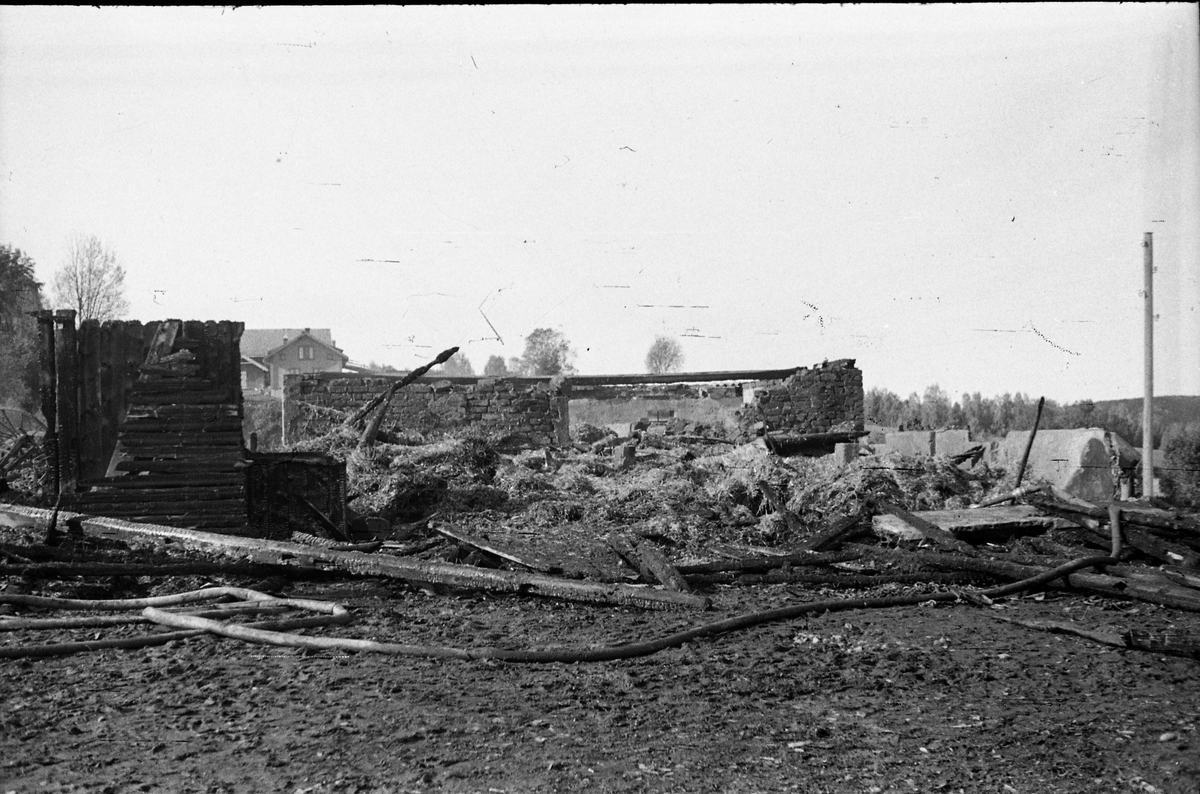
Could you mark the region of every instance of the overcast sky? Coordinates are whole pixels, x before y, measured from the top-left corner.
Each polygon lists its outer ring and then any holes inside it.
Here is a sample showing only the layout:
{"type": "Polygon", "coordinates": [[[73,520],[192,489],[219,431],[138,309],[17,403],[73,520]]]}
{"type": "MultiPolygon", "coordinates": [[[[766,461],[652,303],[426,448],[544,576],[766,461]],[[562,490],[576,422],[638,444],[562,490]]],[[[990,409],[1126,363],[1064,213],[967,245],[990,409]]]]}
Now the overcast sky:
{"type": "Polygon", "coordinates": [[[1142,237],[1155,235],[1156,394],[1200,394],[1200,65],[1196,4],[1003,5],[289,8],[188,9],[0,7],[0,241],[25,250],[48,282],[72,233],[98,234],[123,261],[134,319],[233,319],[249,327],[328,327],[351,359],[413,367],[458,344],[480,372],[489,355],[520,356],[524,337],[537,327],[559,328],[574,345],[582,374],[637,373],[656,334],[679,338],[690,370],[777,368],[856,358],[867,384],[906,394],[936,383],[951,394],[1020,392],[1062,400],[1140,397],[1143,377],[1142,237]]]}

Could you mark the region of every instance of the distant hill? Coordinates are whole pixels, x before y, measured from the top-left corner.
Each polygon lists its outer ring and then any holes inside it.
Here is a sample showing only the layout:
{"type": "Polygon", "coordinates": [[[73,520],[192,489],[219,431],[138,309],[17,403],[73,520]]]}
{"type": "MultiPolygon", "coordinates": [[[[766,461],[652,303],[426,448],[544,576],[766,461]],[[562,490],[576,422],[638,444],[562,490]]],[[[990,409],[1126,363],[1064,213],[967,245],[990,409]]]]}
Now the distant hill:
{"type": "MultiPolygon", "coordinates": [[[[1153,398],[1155,425],[1200,423],[1200,396],[1157,396],[1153,398]]],[[[1093,403],[1097,412],[1141,416],[1144,401],[1140,398],[1099,401],[1093,403]]]]}

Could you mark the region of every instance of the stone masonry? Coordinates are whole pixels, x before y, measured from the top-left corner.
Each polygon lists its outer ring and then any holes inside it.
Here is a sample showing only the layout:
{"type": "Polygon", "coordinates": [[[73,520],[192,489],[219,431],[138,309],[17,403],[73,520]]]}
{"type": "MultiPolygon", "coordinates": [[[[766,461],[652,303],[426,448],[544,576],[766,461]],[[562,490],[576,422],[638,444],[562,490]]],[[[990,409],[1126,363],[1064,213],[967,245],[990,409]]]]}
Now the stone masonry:
{"type": "Polygon", "coordinates": [[[743,431],[749,431],[757,422],[764,422],[768,432],[799,434],[839,431],[858,431],[864,428],[864,398],[862,372],[854,367],[853,359],[842,359],[798,370],[784,381],[762,381],[743,387],[744,406],[740,421],[743,431]]]}
{"type": "MultiPolygon", "coordinates": [[[[565,420],[565,409],[558,385],[551,378],[422,378],[397,391],[393,397],[382,428],[414,430],[426,435],[436,436],[452,429],[484,424],[488,430],[502,435],[521,445],[544,446],[559,442],[560,417],[565,420]]],[[[345,413],[354,411],[402,377],[359,376],[340,373],[310,373],[288,378],[286,395],[289,438],[293,436],[303,423],[305,435],[323,432],[345,413]],[[333,408],[340,413],[322,410],[333,408]]]]}

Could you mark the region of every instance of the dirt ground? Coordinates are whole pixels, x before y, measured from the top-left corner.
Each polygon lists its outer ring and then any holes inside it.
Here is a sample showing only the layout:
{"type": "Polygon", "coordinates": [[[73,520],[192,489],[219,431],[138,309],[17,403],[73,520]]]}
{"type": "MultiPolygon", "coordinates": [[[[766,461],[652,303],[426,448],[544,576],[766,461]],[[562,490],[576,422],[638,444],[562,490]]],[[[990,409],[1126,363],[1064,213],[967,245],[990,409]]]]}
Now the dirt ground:
{"type": "MultiPolygon", "coordinates": [[[[691,792],[1200,792],[1200,660],[1111,647],[1077,636],[1046,633],[1002,620],[1055,620],[1094,630],[1175,629],[1200,635],[1200,614],[1048,589],[984,606],[967,602],[830,613],[723,634],[638,659],[600,663],[527,665],[281,649],[204,636],[139,650],[103,650],[63,657],[0,661],[0,792],[691,792]]],[[[435,511],[502,546],[561,557],[591,547],[580,568],[603,564],[603,535],[616,529],[651,538],[676,561],[709,559],[724,545],[788,548],[796,534],[767,504],[757,483],[770,481],[810,532],[856,507],[867,494],[882,494],[913,510],[952,507],[1013,486],[998,473],[965,472],[943,463],[871,459],[846,469],[765,457],[751,448],[729,452],[641,447],[628,471],[602,456],[574,455],[552,467],[545,457],[503,458],[474,443],[388,450],[381,457],[349,459],[355,509],[387,517],[409,543],[424,532],[408,524],[435,511]]],[[[520,649],[601,646],[651,639],[733,615],[810,601],[927,592],[946,586],[885,584],[853,591],[794,584],[720,584],[707,587],[712,610],[662,612],[475,591],[421,589],[397,580],[323,576],[287,579],[174,577],[99,584],[94,580],[7,580],[43,594],[89,598],[158,595],[222,583],[341,603],[352,610],[354,622],[304,633],[426,645],[520,649]]],[[[0,646],[142,634],[154,629],[132,626],[100,630],[0,631],[0,646]]],[[[426,555],[453,559],[446,545],[426,555]]]]}
{"type": "MultiPolygon", "coordinates": [[[[1106,647],[1081,638],[1040,632],[999,620],[996,616],[1069,620],[1091,628],[1171,625],[1200,632],[1197,616],[1140,604],[1049,592],[1008,601],[991,609],[966,603],[832,614],[726,634],[641,659],[593,664],[531,666],[295,651],[203,636],[141,651],[108,650],[60,658],[0,661],[0,792],[425,792],[669,792],[1155,792],[1200,792],[1200,661],[1106,647]]],[[[521,647],[608,644],[659,636],[704,620],[829,596],[782,585],[715,588],[711,613],[664,613],[480,593],[428,593],[395,581],[294,582],[287,594],[338,601],[354,609],[355,623],[312,633],[426,644],[521,647]]],[[[12,632],[5,642],[45,641],[31,632],[12,632]]]]}

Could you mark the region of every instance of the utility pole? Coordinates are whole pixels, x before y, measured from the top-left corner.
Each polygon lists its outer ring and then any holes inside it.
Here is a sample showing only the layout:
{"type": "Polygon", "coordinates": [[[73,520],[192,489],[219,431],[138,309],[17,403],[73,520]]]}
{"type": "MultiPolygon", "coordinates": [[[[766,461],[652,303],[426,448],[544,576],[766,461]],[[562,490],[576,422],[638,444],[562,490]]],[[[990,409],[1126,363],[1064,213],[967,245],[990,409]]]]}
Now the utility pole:
{"type": "Polygon", "coordinates": [[[1152,284],[1153,278],[1153,241],[1151,232],[1145,232],[1143,241],[1144,255],[1144,385],[1142,461],[1143,475],[1143,498],[1148,501],[1154,494],[1153,465],[1153,325],[1154,321],[1152,284]]]}

